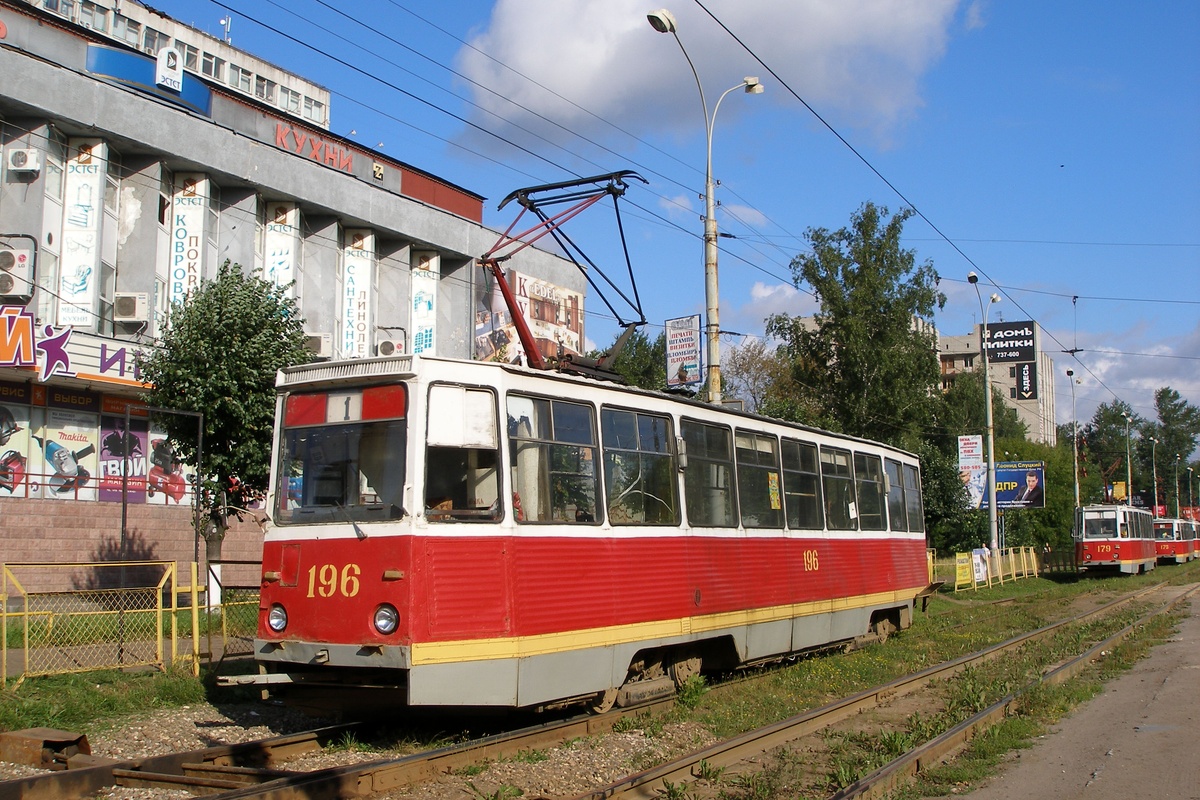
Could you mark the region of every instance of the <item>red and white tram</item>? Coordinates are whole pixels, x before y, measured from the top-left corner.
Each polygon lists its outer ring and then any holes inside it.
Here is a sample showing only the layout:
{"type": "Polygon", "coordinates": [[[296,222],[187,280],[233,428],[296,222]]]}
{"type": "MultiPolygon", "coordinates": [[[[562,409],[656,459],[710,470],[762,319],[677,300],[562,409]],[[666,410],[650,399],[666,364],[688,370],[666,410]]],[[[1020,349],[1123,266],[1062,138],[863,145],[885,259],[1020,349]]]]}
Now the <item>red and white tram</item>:
{"type": "Polygon", "coordinates": [[[668,693],[698,670],[728,669],[910,626],[915,602],[929,586],[918,458],[885,445],[724,409],[673,396],[558,373],[491,363],[405,356],[301,365],[280,372],[273,476],[269,499],[274,524],[265,538],[256,656],[266,673],[256,680],[287,692],[359,689],[377,705],[389,691],[406,705],[539,707],[577,701],[599,708],[668,693]]]}
{"type": "Polygon", "coordinates": [[[1077,509],[1076,532],[1076,563],[1081,570],[1115,569],[1125,573],[1147,572],[1155,567],[1157,556],[1151,515],[1149,511],[1124,505],[1093,505],[1077,509]]]}
{"type": "Polygon", "coordinates": [[[1196,557],[1196,536],[1195,523],[1189,520],[1166,518],[1155,518],[1153,522],[1157,556],[1159,563],[1185,563],[1196,557]]]}

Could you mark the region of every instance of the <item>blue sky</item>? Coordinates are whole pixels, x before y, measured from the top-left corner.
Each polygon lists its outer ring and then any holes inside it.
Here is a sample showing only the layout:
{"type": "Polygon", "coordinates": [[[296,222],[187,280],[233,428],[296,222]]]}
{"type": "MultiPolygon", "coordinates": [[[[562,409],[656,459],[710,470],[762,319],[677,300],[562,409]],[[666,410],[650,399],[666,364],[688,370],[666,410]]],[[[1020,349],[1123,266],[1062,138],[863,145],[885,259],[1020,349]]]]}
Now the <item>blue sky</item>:
{"type": "MultiPolygon", "coordinates": [[[[719,227],[738,238],[720,240],[721,329],[759,335],[769,313],[811,314],[813,297],[792,284],[788,265],[808,228],[839,229],[866,200],[897,210],[911,203],[922,214],[905,224],[905,245],[935,266],[948,301],[935,320],[943,334],[966,334],[980,317],[979,301],[964,278],[974,269],[984,289],[1003,295],[990,319],[1039,321],[1056,366],[1059,422],[1070,420],[1069,366],[1077,373],[1078,415],[1086,420],[1098,403],[1120,398],[1152,419],[1154,389],[1167,384],[1200,406],[1200,4],[1191,0],[1073,3],[872,0],[669,0],[683,45],[695,63],[709,103],[746,76],[759,76],[767,90],[758,96],[731,92],[721,104],[712,139],[719,227]],[[1077,361],[1058,350],[1080,348],[1077,361]]],[[[501,230],[512,221],[512,209],[495,207],[512,189],[633,168],[651,182],[629,189],[624,223],[651,335],[665,318],[703,312],[702,195],[705,157],[704,119],[695,80],[673,37],[655,32],[644,16],[667,0],[385,0],[339,5],[321,0],[158,0],[155,8],[217,36],[229,14],[231,43],[332,89],[331,130],[486,196],[485,223],[501,230]]],[[[622,266],[607,214],[583,222],[578,237],[602,265],[622,266]]],[[[617,330],[595,300],[588,305],[587,338],[606,345],[617,330]]]]}

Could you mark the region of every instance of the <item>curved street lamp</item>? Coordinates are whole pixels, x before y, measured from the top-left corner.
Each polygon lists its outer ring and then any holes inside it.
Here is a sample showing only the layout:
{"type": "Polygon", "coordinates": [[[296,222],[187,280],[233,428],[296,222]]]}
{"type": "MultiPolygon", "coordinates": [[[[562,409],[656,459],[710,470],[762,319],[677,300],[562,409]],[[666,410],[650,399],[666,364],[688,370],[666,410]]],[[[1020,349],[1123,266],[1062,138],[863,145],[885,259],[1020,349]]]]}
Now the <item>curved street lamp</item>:
{"type": "Polygon", "coordinates": [[[1122,412],[1122,416],[1125,418],[1126,424],[1127,454],[1126,462],[1127,466],[1126,501],[1126,505],[1132,505],[1133,490],[1132,481],[1131,450],[1131,445],[1130,430],[1131,418],[1128,413],[1122,412]]]}
{"type": "Polygon", "coordinates": [[[705,120],[706,146],[704,252],[706,312],[706,343],[708,396],[711,403],[720,404],[722,399],[720,367],[719,332],[718,249],[717,245],[718,233],[715,215],[715,185],[712,169],[712,141],[716,115],[722,100],[731,92],[742,87],[747,94],[760,94],[765,90],[757,77],[747,77],[720,95],[710,114],[701,81],[695,66],[678,36],[676,21],[670,10],[660,9],[647,14],[648,21],[656,31],[673,35],[690,67],[698,87],[705,120]]]}
{"type": "Polygon", "coordinates": [[[980,306],[983,321],[980,340],[984,366],[985,411],[987,454],[987,488],[989,511],[989,529],[990,549],[997,552],[999,543],[998,526],[998,518],[995,493],[996,485],[994,450],[994,434],[993,411],[987,336],[988,314],[991,305],[1000,302],[1000,295],[992,293],[988,306],[984,306],[978,286],[978,275],[972,271],[967,276],[969,283],[974,286],[980,306]]]}
{"type": "Polygon", "coordinates": [[[1079,381],[1075,379],[1073,370],[1067,369],[1066,374],[1071,384],[1072,396],[1072,429],[1073,463],[1074,504],[1077,511],[1080,507],[1080,494],[1077,437],[1078,439],[1078,427],[1076,413],[1076,385],[1079,381]]]}
{"type": "Polygon", "coordinates": [[[1188,475],[1189,501],[1189,508],[1195,509],[1192,489],[1194,468],[1190,466],[1187,467],[1188,475]]]}
{"type": "Polygon", "coordinates": [[[1152,444],[1152,471],[1153,493],[1153,509],[1152,516],[1157,516],[1158,510],[1158,495],[1156,461],[1156,446],[1159,441],[1156,437],[1151,437],[1150,440],[1152,444]]]}
{"type": "Polygon", "coordinates": [[[1176,497],[1176,519],[1181,518],[1180,507],[1180,496],[1178,484],[1178,475],[1181,456],[1178,452],[1176,456],[1175,469],[1174,486],[1176,497]]]}

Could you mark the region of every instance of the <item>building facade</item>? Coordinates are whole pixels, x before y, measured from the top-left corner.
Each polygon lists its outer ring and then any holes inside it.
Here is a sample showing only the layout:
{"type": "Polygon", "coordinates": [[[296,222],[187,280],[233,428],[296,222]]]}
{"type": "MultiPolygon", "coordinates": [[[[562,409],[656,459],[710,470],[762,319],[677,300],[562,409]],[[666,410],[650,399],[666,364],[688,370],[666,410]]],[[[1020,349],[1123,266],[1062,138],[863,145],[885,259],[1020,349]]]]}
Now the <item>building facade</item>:
{"type": "MultiPolygon", "coordinates": [[[[408,351],[466,358],[507,352],[495,346],[493,289],[474,262],[499,236],[482,225],[482,196],[329,132],[329,91],[132,0],[0,0],[0,317],[0,497],[188,504],[191,489],[148,416],[138,410],[135,353],[154,344],[173,303],[186,303],[190,291],[228,260],[285,288],[298,303],[313,352],[323,358],[349,358],[408,351]],[[137,490],[131,495],[121,473],[129,459],[137,490]]],[[[534,312],[582,338],[582,303],[587,281],[570,261],[529,247],[512,259],[512,268],[528,285],[541,287],[534,312]],[[545,309],[545,296],[568,298],[564,310],[545,309]]]]}
{"type": "MultiPolygon", "coordinates": [[[[1056,447],[1054,362],[1041,346],[1042,336],[1037,322],[1011,322],[990,323],[987,327],[989,375],[993,387],[1017,413],[1019,419],[1027,425],[1029,439],[1056,447]]],[[[983,370],[983,325],[976,325],[973,333],[960,336],[938,336],[938,343],[943,390],[949,390],[958,374],[983,370]]]]}

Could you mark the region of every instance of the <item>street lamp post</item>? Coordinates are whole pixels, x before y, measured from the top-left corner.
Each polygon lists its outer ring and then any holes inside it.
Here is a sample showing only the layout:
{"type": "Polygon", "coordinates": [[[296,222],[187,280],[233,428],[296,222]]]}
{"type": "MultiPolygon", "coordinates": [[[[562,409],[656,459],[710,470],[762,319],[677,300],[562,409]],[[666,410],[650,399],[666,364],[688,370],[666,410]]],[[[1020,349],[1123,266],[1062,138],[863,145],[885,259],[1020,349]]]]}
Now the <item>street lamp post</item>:
{"type": "Polygon", "coordinates": [[[981,310],[983,321],[980,339],[984,370],[986,439],[987,449],[987,489],[989,513],[989,545],[992,551],[997,551],[999,543],[996,497],[996,483],[994,449],[994,430],[988,345],[986,340],[988,313],[991,305],[1000,302],[999,294],[991,294],[988,306],[984,306],[978,286],[978,275],[973,271],[968,274],[968,281],[975,287],[981,310]]]}
{"type": "Polygon", "coordinates": [[[675,17],[666,8],[648,13],[646,18],[657,32],[673,34],[690,67],[698,87],[705,120],[706,140],[704,247],[706,314],[706,343],[708,396],[711,403],[720,404],[722,399],[720,367],[719,332],[718,249],[718,232],[715,214],[715,183],[712,170],[712,141],[716,115],[722,100],[731,92],[742,87],[747,94],[762,94],[764,88],[757,77],[745,77],[742,82],[721,93],[710,114],[701,81],[695,66],[678,36],[675,17]]]}
{"type": "Polygon", "coordinates": [[[1178,484],[1178,474],[1181,455],[1177,453],[1176,457],[1175,470],[1174,485],[1176,497],[1176,519],[1181,518],[1180,507],[1180,494],[1178,484]]]}
{"type": "Polygon", "coordinates": [[[1158,512],[1158,495],[1156,461],[1156,446],[1159,440],[1151,436],[1152,450],[1152,472],[1153,494],[1153,507],[1152,516],[1156,516],[1158,512]]]}
{"type": "Polygon", "coordinates": [[[1190,466],[1187,467],[1188,475],[1189,501],[1189,508],[1194,509],[1194,504],[1192,488],[1193,484],[1193,476],[1194,468],[1190,466]]]}
{"type": "Polygon", "coordinates": [[[1078,427],[1076,413],[1076,392],[1075,387],[1077,382],[1074,376],[1073,370],[1067,369],[1066,374],[1071,383],[1072,395],[1072,426],[1073,466],[1074,500],[1075,509],[1079,509],[1080,505],[1080,494],[1077,439],[1078,437],[1078,427]]]}
{"type": "Polygon", "coordinates": [[[1127,467],[1126,500],[1127,505],[1132,505],[1133,490],[1132,483],[1131,446],[1130,430],[1131,418],[1129,414],[1122,412],[1122,416],[1124,416],[1126,421],[1127,455],[1126,461],[1127,467]]]}

